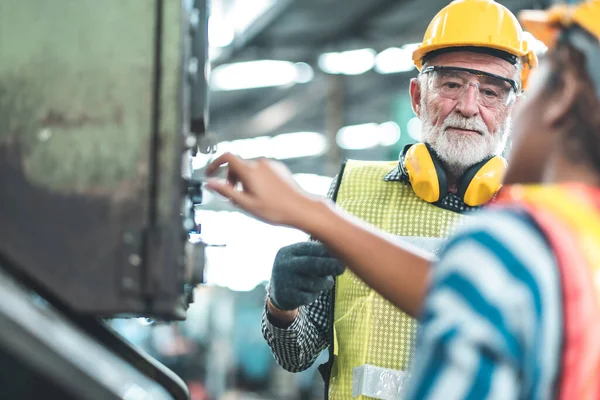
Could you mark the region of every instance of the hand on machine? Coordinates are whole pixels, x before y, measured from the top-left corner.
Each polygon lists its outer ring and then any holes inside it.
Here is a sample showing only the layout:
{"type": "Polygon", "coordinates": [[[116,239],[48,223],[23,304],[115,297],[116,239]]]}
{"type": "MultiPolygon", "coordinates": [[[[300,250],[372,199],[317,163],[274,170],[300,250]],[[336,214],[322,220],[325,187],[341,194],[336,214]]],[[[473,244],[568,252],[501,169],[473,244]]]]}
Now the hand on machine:
{"type": "Polygon", "coordinates": [[[282,163],[265,159],[253,160],[244,160],[230,153],[225,153],[213,161],[206,169],[206,176],[213,176],[221,166],[228,164],[227,179],[208,178],[206,185],[207,188],[225,197],[244,210],[258,217],[267,222],[278,225],[295,226],[302,225],[305,210],[316,200],[299,187],[294,180],[290,171],[282,163]]]}

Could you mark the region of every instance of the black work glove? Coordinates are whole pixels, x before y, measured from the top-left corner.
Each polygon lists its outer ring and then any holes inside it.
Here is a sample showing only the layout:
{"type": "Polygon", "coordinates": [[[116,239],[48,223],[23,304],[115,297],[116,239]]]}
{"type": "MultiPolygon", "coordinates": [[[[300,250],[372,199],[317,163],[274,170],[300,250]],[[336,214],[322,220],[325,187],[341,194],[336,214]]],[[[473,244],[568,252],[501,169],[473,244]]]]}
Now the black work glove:
{"type": "Polygon", "coordinates": [[[283,310],[293,310],[301,306],[310,304],[316,300],[323,291],[330,290],[334,284],[334,277],[344,273],[345,265],[337,259],[331,256],[323,244],[316,242],[301,242],[281,248],[277,254],[274,262],[269,289],[269,296],[272,303],[276,308],[283,310]]]}

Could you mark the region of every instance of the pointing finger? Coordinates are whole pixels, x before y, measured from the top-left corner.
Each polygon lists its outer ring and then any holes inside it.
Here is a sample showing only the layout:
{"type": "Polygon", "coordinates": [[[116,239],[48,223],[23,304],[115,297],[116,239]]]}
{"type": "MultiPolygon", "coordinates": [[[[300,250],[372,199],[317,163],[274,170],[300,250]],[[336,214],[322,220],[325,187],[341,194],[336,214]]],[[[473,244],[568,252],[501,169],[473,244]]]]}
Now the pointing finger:
{"type": "Polygon", "coordinates": [[[232,201],[234,203],[247,211],[252,212],[254,202],[250,195],[246,193],[236,190],[233,186],[229,184],[213,178],[210,178],[207,182],[205,187],[210,190],[216,192],[232,201]]]}
{"type": "Polygon", "coordinates": [[[206,169],[206,174],[209,176],[214,174],[219,167],[225,164],[228,164],[229,171],[230,175],[232,173],[243,179],[245,173],[248,169],[250,162],[242,159],[241,158],[230,153],[224,153],[208,165],[206,169]]]}

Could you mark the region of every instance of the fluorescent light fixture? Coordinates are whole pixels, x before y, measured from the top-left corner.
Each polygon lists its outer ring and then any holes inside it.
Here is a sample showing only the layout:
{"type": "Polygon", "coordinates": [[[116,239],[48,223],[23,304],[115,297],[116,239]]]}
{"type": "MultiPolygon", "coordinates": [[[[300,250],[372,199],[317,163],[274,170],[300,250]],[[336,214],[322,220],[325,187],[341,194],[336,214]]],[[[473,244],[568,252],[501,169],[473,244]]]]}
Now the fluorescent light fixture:
{"type": "Polygon", "coordinates": [[[272,138],[270,144],[271,158],[280,159],[288,159],[313,156],[322,155],[327,149],[327,141],[325,136],[319,133],[313,132],[299,132],[295,133],[281,134],[272,138]]]}
{"type": "Polygon", "coordinates": [[[329,74],[341,74],[340,67],[342,63],[340,53],[324,53],[319,56],[319,60],[317,62],[321,71],[325,72],[329,74]]]}
{"type": "Polygon", "coordinates": [[[389,121],[381,124],[373,123],[360,124],[360,125],[347,126],[339,130],[336,137],[336,141],[339,147],[348,150],[360,150],[372,148],[378,146],[390,146],[396,143],[400,138],[400,128],[394,121],[389,121]]]}
{"type": "Polygon", "coordinates": [[[421,141],[421,136],[422,138],[421,132],[422,128],[420,119],[416,117],[413,117],[408,121],[407,126],[407,130],[410,137],[417,141],[421,141]]]}
{"type": "Polygon", "coordinates": [[[236,33],[243,33],[255,21],[276,3],[276,0],[238,0],[229,6],[230,12],[227,13],[227,18],[233,21],[234,28],[236,33]]]}
{"type": "Polygon", "coordinates": [[[325,53],[320,55],[318,61],[318,65],[322,71],[331,74],[339,74],[341,73],[340,69],[341,61],[340,53],[335,52],[331,53],[325,53]]]}
{"type": "Polygon", "coordinates": [[[310,82],[313,78],[314,77],[314,73],[312,68],[309,64],[301,62],[295,64],[296,72],[296,82],[299,83],[306,83],[310,82]]]}
{"type": "Polygon", "coordinates": [[[377,54],[375,61],[375,69],[378,73],[383,74],[405,72],[410,71],[415,68],[412,58],[412,52],[406,50],[402,48],[392,47],[377,54]]]}
{"type": "Polygon", "coordinates": [[[319,57],[318,62],[319,67],[325,72],[331,74],[360,75],[372,69],[375,64],[375,58],[376,52],[372,49],[367,48],[365,49],[352,50],[343,52],[324,53],[319,57]]]}
{"type": "Polygon", "coordinates": [[[338,132],[336,138],[337,143],[341,148],[351,150],[366,149],[374,147],[378,144],[378,140],[375,134],[378,125],[375,123],[363,124],[343,127],[338,132]]]}
{"type": "Polygon", "coordinates": [[[401,131],[400,127],[396,122],[392,121],[388,121],[383,123],[378,126],[377,130],[377,134],[379,138],[379,145],[387,147],[396,144],[399,140],[401,136],[401,131]]]}
{"type": "Polygon", "coordinates": [[[255,138],[221,142],[217,147],[217,153],[231,152],[245,159],[252,159],[263,157],[282,160],[287,159],[316,156],[323,154],[328,149],[327,141],[324,135],[316,132],[298,132],[294,133],[281,134],[273,137],[264,136],[255,138]]]}
{"type": "Polygon", "coordinates": [[[412,53],[422,44],[420,43],[409,43],[411,44],[406,44],[400,47],[404,50],[410,54],[412,58],[412,53]]]}
{"type": "Polygon", "coordinates": [[[211,16],[208,22],[208,37],[209,45],[213,47],[227,47],[233,42],[235,34],[233,27],[224,19],[211,16]]]}
{"type": "Polygon", "coordinates": [[[217,148],[217,152],[220,154],[227,152],[235,154],[245,159],[253,159],[265,156],[265,151],[268,150],[270,138],[265,136],[253,138],[229,141],[218,143],[217,148]]]}
{"type": "Polygon", "coordinates": [[[252,61],[221,65],[211,72],[211,89],[223,91],[232,90],[237,90],[288,85],[297,82],[309,82],[312,78],[312,69],[308,64],[302,63],[295,64],[287,61],[267,60],[252,61]]]}
{"type": "Polygon", "coordinates": [[[341,53],[341,57],[344,64],[340,67],[343,74],[350,75],[357,75],[362,74],[372,69],[375,64],[375,58],[376,52],[372,49],[360,49],[356,50],[348,51],[341,53]]]}

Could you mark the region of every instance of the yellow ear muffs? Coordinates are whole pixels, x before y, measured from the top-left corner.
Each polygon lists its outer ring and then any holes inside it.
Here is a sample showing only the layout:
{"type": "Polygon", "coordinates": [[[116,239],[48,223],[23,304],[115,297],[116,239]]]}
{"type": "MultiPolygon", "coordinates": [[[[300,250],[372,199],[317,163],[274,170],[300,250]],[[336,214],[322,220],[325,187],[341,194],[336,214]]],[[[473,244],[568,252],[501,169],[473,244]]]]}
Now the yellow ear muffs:
{"type": "Polygon", "coordinates": [[[466,205],[474,207],[482,205],[490,201],[502,186],[503,179],[507,166],[506,160],[500,156],[495,156],[479,163],[469,168],[463,175],[459,184],[458,194],[463,200],[466,205]]]}
{"type": "Polygon", "coordinates": [[[422,199],[428,202],[433,203],[444,197],[447,192],[447,184],[446,175],[441,165],[434,152],[430,150],[426,144],[422,143],[416,143],[407,150],[404,157],[404,168],[408,175],[412,187],[415,193],[422,199]]]}
{"type": "MultiPolygon", "coordinates": [[[[447,177],[441,162],[426,143],[416,143],[408,148],[404,155],[403,165],[415,194],[425,201],[434,203],[445,197],[448,191],[447,177]]],[[[501,187],[507,164],[506,160],[500,156],[492,156],[468,168],[460,179],[458,186],[458,195],[466,205],[473,207],[480,206],[490,201],[501,187]]]]}

